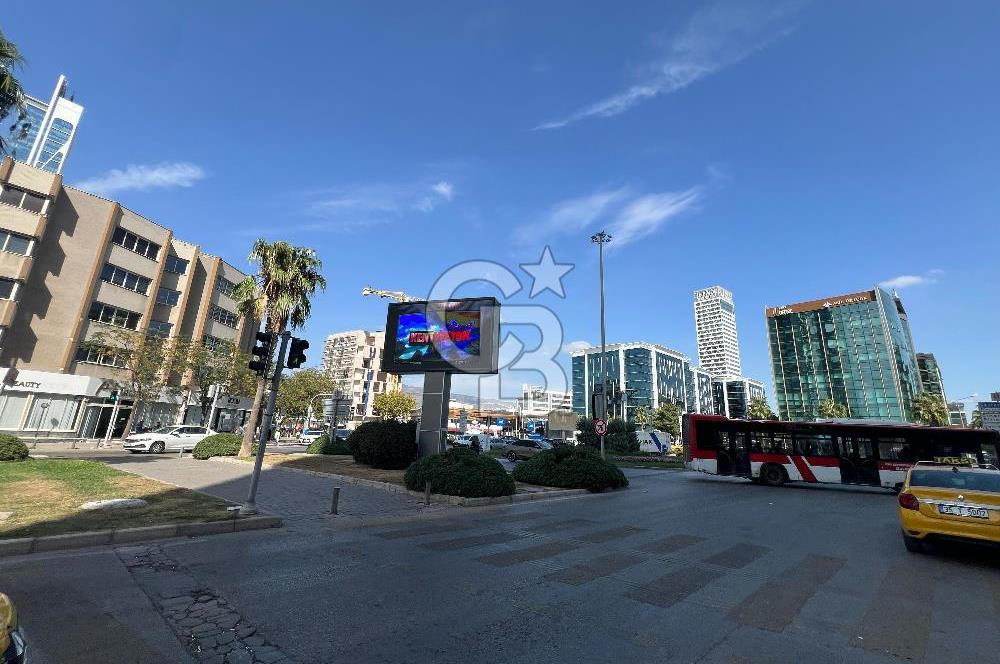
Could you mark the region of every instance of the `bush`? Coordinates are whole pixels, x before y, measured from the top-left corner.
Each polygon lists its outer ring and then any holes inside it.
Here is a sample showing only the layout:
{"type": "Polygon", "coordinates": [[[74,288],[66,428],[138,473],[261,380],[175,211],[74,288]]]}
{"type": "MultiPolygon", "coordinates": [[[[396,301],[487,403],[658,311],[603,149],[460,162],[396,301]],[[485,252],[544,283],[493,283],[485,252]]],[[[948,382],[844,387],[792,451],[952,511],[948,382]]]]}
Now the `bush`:
{"type": "MultiPolygon", "coordinates": [[[[207,437],[203,439],[197,444],[192,452],[192,456],[197,459],[203,460],[217,456],[238,456],[242,442],[242,436],[230,433],[219,433],[207,437]]],[[[252,448],[252,454],[256,454],[258,446],[255,442],[252,448]]]]}
{"type": "Polygon", "coordinates": [[[516,488],[513,480],[497,460],[485,456],[481,456],[468,448],[456,447],[441,455],[430,455],[419,460],[410,465],[405,474],[404,481],[407,488],[416,491],[423,491],[427,482],[431,483],[432,493],[468,497],[492,497],[514,495],[516,488]]]}
{"type": "Polygon", "coordinates": [[[609,488],[622,488],[628,486],[628,479],[616,466],[601,458],[598,452],[583,446],[576,447],[562,447],[544,451],[516,466],[513,473],[514,480],[531,484],[567,488],[584,488],[592,492],[599,492],[609,488]]]}
{"type": "Polygon", "coordinates": [[[405,469],[413,462],[417,455],[416,432],[416,422],[403,423],[393,420],[363,422],[347,437],[347,443],[355,461],[380,469],[405,469]]]}
{"type": "Polygon", "coordinates": [[[328,435],[324,434],[313,442],[306,448],[306,452],[310,454],[335,455],[351,455],[352,453],[344,438],[336,437],[335,442],[331,443],[328,435]]]}
{"type": "MultiPolygon", "coordinates": [[[[637,454],[640,450],[640,444],[637,437],[635,424],[619,418],[611,418],[607,424],[607,433],[605,437],[605,447],[607,452],[624,455],[637,454]]],[[[580,417],[576,425],[580,432],[578,439],[580,444],[599,450],[600,438],[594,431],[594,418],[580,417]]]]}
{"type": "Polygon", "coordinates": [[[26,445],[17,437],[9,434],[0,434],[0,461],[21,461],[29,457],[29,451],[26,445]]]}

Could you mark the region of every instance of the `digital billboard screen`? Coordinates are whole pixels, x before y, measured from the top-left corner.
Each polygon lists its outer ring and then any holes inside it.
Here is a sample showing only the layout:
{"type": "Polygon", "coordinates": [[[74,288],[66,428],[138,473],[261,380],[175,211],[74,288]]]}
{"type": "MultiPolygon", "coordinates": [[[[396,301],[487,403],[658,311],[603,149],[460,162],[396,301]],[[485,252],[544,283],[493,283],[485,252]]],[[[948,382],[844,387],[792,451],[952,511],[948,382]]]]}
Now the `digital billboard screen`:
{"type": "Polygon", "coordinates": [[[384,371],[399,374],[434,372],[467,373],[494,373],[498,372],[499,303],[494,297],[451,300],[397,303],[389,305],[382,365],[384,371]]]}

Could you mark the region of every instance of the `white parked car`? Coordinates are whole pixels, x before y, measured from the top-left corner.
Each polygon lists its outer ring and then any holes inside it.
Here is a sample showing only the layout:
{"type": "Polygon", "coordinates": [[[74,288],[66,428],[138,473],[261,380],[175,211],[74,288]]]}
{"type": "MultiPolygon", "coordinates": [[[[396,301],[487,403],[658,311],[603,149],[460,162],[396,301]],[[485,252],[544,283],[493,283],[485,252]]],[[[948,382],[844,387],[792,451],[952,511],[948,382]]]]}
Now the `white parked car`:
{"type": "Polygon", "coordinates": [[[298,436],[297,440],[301,444],[310,444],[328,432],[324,429],[304,429],[298,436]]]}
{"type": "Polygon", "coordinates": [[[471,448],[473,439],[476,438],[479,440],[480,449],[482,452],[486,452],[490,450],[492,446],[492,439],[490,435],[485,433],[473,433],[469,434],[462,434],[454,441],[453,445],[459,445],[471,448]]]}
{"type": "Polygon", "coordinates": [[[123,449],[133,453],[143,452],[156,453],[162,453],[166,451],[192,450],[199,441],[216,432],[204,427],[185,425],[175,425],[160,428],[149,432],[132,434],[123,440],[123,449]]]}

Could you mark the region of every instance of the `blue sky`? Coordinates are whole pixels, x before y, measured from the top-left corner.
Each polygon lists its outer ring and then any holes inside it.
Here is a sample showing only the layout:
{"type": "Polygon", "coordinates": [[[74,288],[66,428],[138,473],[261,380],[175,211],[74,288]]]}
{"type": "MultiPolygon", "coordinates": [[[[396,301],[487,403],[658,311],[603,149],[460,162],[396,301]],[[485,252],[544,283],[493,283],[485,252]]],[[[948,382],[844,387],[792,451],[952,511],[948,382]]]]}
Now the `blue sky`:
{"type": "MultiPolygon", "coordinates": [[[[1000,208],[999,52],[1000,4],[968,1],[955,8],[921,0],[890,2],[463,3],[47,3],[45,21],[25,2],[6,7],[0,27],[29,60],[21,76],[30,92],[44,97],[62,72],[86,109],[64,181],[101,190],[240,267],[253,238],[283,239],[317,248],[329,283],[306,330],[317,361],[321,339],[330,331],[384,326],[385,302],[359,296],[366,283],[425,296],[438,275],[463,259],[490,259],[511,267],[527,286],[512,302],[548,305],[562,320],[566,342],[598,340],[596,252],[588,236],[604,226],[616,236],[607,258],[608,341],[656,341],[696,357],[691,291],[719,283],[735,293],[745,374],[770,381],[763,307],[849,292],[894,279],[910,314],[917,349],[937,354],[951,398],[1000,389],[997,212],[1000,208]],[[530,299],[530,276],[517,265],[536,261],[547,244],[558,262],[576,265],[563,279],[565,300],[548,291],[530,299]]],[[[469,285],[461,293],[496,293],[486,285],[469,285]]]]}

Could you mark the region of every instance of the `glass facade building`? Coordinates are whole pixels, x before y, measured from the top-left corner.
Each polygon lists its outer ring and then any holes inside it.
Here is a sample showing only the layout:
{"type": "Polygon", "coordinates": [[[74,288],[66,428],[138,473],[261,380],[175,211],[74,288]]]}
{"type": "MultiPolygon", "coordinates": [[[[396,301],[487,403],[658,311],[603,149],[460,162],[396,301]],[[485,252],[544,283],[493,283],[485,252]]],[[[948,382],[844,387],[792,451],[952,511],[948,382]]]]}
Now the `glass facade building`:
{"type": "Polygon", "coordinates": [[[66,97],[67,82],[64,76],[60,76],[49,102],[25,95],[26,116],[10,136],[11,156],[15,159],[51,173],[61,173],[75,137],[76,129],[83,112],[83,107],[66,97]],[[24,123],[28,124],[27,130],[22,133],[20,127],[24,123]]]}
{"type": "MultiPolygon", "coordinates": [[[[676,403],[683,412],[714,413],[711,386],[711,375],[692,366],[688,357],[678,352],[656,344],[638,342],[634,343],[607,345],[605,360],[609,399],[609,417],[622,417],[633,420],[635,411],[640,405],[654,411],[662,403],[676,403]]],[[[593,390],[600,382],[600,347],[594,347],[572,353],[572,402],[574,413],[593,417],[593,390]]]]}
{"type": "Polygon", "coordinates": [[[746,419],[749,407],[751,401],[758,398],[765,398],[765,390],[763,384],[758,381],[742,377],[717,377],[712,380],[712,392],[714,404],[714,413],[733,419],[746,419]]]}
{"type": "Polygon", "coordinates": [[[766,309],[770,353],[777,400],[777,414],[781,420],[810,420],[818,417],[819,402],[829,399],[846,406],[851,418],[910,421],[912,399],[920,390],[920,378],[906,314],[899,299],[879,287],[873,290],[766,309]]]}
{"type": "Polygon", "coordinates": [[[939,366],[933,353],[917,353],[916,357],[922,391],[932,394],[946,401],[941,371],[939,366]]]}

